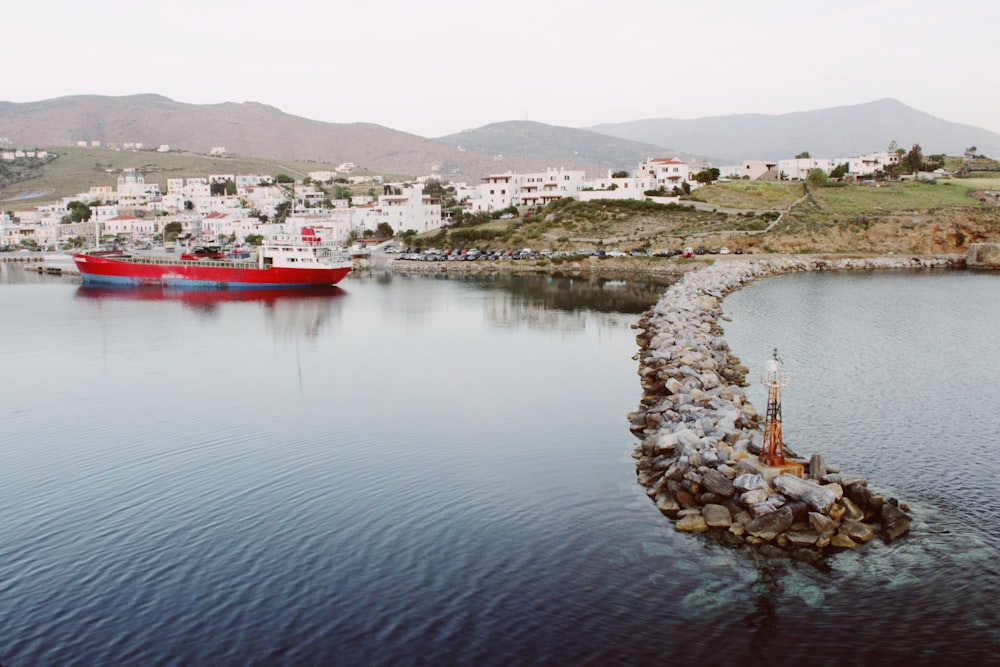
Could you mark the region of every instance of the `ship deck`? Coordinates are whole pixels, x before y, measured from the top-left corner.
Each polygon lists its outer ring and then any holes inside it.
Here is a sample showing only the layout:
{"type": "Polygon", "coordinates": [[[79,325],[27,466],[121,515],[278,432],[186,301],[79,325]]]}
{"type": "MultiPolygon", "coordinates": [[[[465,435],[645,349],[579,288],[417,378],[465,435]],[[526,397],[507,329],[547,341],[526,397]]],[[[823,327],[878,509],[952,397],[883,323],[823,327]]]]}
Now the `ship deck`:
{"type": "Polygon", "coordinates": [[[195,266],[224,268],[251,269],[260,268],[255,260],[220,260],[206,259],[186,260],[172,257],[152,256],[129,256],[95,257],[104,260],[134,264],[168,266],[195,266]]]}

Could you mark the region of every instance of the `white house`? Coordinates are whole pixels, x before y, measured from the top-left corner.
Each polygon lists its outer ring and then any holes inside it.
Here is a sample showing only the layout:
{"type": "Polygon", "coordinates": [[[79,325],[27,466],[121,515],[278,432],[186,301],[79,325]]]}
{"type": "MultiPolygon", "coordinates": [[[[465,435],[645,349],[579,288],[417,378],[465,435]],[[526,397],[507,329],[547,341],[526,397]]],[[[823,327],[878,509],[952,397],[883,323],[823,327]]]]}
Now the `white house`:
{"type": "Polygon", "coordinates": [[[399,194],[385,194],[379,197],[377,204],[369,209],[359,209],[363,211],[374,211],[374,218],[369,220],[375,224],[364,228],[375,229],[379,223],[387,223],[396,234],[408,230],[423,232],[439,228],[442,224],[440,199],[423,194],[423,186],[416,185],[399,188],[399,194]]]}
{"type": "Polygon", "coordinates": [[[845,160],[837,161],[837,160],[825,158],[793,158],[791,159],[779,160],[776,168],[781,179],[796,180],[805,180],[809,172],[813,169],[819,169],[828,175],[837,165],[847,161],[845,160]]]}
{"type": "Polygon", "coordinates": [[[537,172],[518,174],[512,172],[490,175],[483,178],[483,182],[472,191],[468,204],[470,212],[485,212],[502,210],[511,206],[542,206],[558,199],[568,197],[578,199],[587,183],[585,171],[549,168],[544,172],[537,172]]]}
{"type": "Polygon", "coordinates": [[[520,204],[520,185],[523,177],[510,172],[503,174],[488,175],[482,178],[483,183],[476,188],[476,194],[472,199],[471,203],[473,212],[500,210],[520,204]]]}
{"type": "Polygon", "coordinates": [[[857,175],[869,175],[873,174],[877,171],[882,171],[890,165],[897,164],[900,160],[900,156],[895,153],[891,153],[884,151],[880,151],[848,158],[849,169],[849,173],[857,175]]]}
{"type": "Polygon", "coordinates": [[[679,187],[684,182],[690,183],[690,168],[688,164],[674,158],[649,158],[644,162],[640,163],[637,176],[653,178],[656,186],[651,189],[665,188],[668,192],[675,186],[679,187]]]}
{"type": "Polygon", "coordinates": [[[644,191],[657,189],[656,180],[650,176],[641,176],[613,177],[609,170],[607,177],[590,180],[579,194],[580,201],[590,201],[604,199],[613,199],[617,200],[632,199],[640,200],[645,198],[644,191]]]}

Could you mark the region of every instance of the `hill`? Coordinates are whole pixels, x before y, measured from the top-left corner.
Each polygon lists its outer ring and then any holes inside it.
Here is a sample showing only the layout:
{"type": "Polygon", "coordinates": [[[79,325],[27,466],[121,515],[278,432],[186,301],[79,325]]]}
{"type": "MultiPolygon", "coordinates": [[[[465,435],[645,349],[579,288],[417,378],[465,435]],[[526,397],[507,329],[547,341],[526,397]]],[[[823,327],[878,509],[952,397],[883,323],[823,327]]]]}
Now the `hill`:
{"type": "Polygon", "coordinates": [[[949,122],[914,109],[896,100],[883,99],[869,103],[778,115],[746,114],[690,119],[648,119],[595,126],[587,129],[614,137],[664,146],[673,146],[678,150],[722,157],[727,163],[737,163],[747,159],[775,160],[789,158],[806,150],[814,157],[845,157],[885,149],[892,140],[907,150],[915,143],[920,144],[924,154],[961,155],[967,147],[976,146],[979,152],[989,156],[1000,156],[1000,134],[968,125],[949,122]]]}
{"type": "MultiPolygon", "coordinates": [[[[205,154],[213,147],[223,147],[231,154],[334,164],[350,162],[372,172],[417,176],[435,174],[452,181],[478,181],[483,175],[506,171],[535,171],[554,166],[588,170],[595,175],[599,165],[620,164],[620,159],[602,158],[602,150],[587,150],[585,156],[574,156],[565,149],[566,140],[539,140],[532,151],[508,150],[503,144],[482,154],[469,144],[459,149],[456,144],[429,139],[368,123],[335,124],[289,115],[273,107],[253,102],[200,105],[180,103],[155,94],[116,97],[85,95],[64,97],[29,103],[0,102],[0,135],[19,147],[62,147],[75,145],[80,141],[99,141],[101,146],[138,142],[151,149],[160,146],[205,154]]],[[[616,144],[635,145],[631,142],[575,130],[566,131],[598,138],[610,156],[646,154],[644,150],[618,148],[616,144]]]]}
{"type": "MultiPolygon", "coordinates": [[[[721,183],[698,189],[679,204],[662,205],[647,201],[598,200],[585,202],[566,199],[555,202],[529,219],[492,220],[424,234],[419,241],[426,247],[476,247],[482,250],[521,248],[568,250],[600,248],[643,249],[675,249],[690,246],[741,248],[751,252],[911,254],[965,253],[972,242],[1000,242],[1000,178],[949,179],[935,183],[897,182],[872,186],[832,184],[821,188],[802,183],[746,182],[721,183]]],[[[653,257],[632,257],[622,260],[639,270],[669,260],[653,257]]]]}
{"type": "Polygon", "coordinates": [[[64,197],[85,193],[93,186],[115,186],[118,175],[125,169],[135,169],[143,172],[146,183],[157,183],[165,193],[167,178],[190,178],[224,174],[261,174],[273,176],[282,173],[301,179],[312,171],[332,171],[336,165],[315,162],[236,156],[222,157],[171,151],[166,154],[148,150],[138,151],[122,151],[99,148],[60,147],[51,150],[53,157],[21,173],[0,162],[0,202],[4,211],[54,202],[64,197]]]}
{"type": "Polygon", "coordinates": [[[147,149],[162,145],[202,155],[221,145],[231,154],[332,165],[351,162],[370,172],[411,176],[436,175],[446,180],[477,183],[483,176],[508,171],[543,171],[550,167],[585,170],[591,178],[612,169],[629,169],[650,156],[678,156],[698,167],[704,160],[720,166],[748,159],[777,160],[808,150],[814,157],[844,157],[886,148],[892,140],[905,149],[918,142],[926,154],[960,155],[972,145],[985,155],[1000,155],[1000,134],[939,119],[889,98],[866,104],[779,115],[746,114],[689,120],[649,119],[577,129],[524,121],[501,122],[432,140],[369,123],[336,124],[289,115],[273,107],[253,102],[200,105],[180,103],[155,94],[116,97],[79,95],[28,103],[0,102],[0,137],[19,147],[74,147],[78,141],[109,143],[141,142],[147,149]]]}
{"type": "Polygon", "coordinates": [[[591,171],[591,175],[604,175],[608,170],[633,169],[641,162],[651,157],[673,156],[693,163],[710,162],[710,158],[674,151],[661,145],[616,138],[596,132],[527,121],[510,121],[491,124],[436,139],[441,142],[467,150],[488,155],[537,160],[543,154],[551,166],[567,166],[571,164],[597,165],[597,171],[591,171]]]}

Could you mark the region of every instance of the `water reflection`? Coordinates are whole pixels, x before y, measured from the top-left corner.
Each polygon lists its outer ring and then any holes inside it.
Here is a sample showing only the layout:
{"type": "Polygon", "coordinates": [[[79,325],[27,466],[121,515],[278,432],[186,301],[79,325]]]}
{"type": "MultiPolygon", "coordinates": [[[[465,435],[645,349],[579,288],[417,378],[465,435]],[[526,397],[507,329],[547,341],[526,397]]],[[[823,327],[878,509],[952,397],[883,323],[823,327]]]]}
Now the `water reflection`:
{"type": "Polygon", "coordinates": [[[308,337],[316,336],[323,325],[339,308],[339,302],[347,293],[343,289],[333,286],[302,288],[270,289],[182,289],[153,286],[124,287],[80,285],[74,295],[80,299],[104,301],[176,302],[199,314],[214,317],[219,309],[226,304],[254,304],[262,308],[267,315],[277,333],[287,335],[304,334],[308,337]]]}
{"type": "Polygon", "coordinates": [[[626,325],[654,305],[671,281],[663,278],[636,280],[636,277],[545,275],[463,275],[383,272],[376,277],[380,287],[392,287],[379,293],[379,302],[391,316],[402,318],[404,326],[423,326],[440,315],[438,301],[430,284],[440,282],[461,283],[464,295],[473,295],[482,302],[483,320],[492,327],[507,329],[521,328],[559,332],[583,332],[593,325],[597,314],[598,325],[614,327],[626,325]]]}
{"type": "Polygon", "coordinates": [[[639,279],[634,276],[597,275],[575,276],[555,272],[551,275],[520,274],[516,275],[454,275],[442,273],[429,276],[425,274],[386,274],[381,281],[389,285],[394,279],[407,280],[424,280],[431,279],[457,281],[473,284],[479,289],[490,291],[500,291],[527,305],[568,312],[585,311],[632,314],[640,314],[654,305],[664,290],[677,280],[666,277],[645,278],[639,279]]]}

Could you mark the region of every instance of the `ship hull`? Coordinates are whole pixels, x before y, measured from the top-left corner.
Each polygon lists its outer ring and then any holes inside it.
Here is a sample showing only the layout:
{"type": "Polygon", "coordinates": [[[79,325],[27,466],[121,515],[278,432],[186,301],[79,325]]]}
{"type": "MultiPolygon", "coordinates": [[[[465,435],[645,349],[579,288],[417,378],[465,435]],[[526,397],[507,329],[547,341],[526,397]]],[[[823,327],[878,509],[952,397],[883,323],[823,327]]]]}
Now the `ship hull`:
{"type": "Polygon", "coordinates": [[[201,288],[275,288],[325,286],[337,285],[351,270],[351,265],[336,265],[320,268],[291,268],[279,267],[259,268],[253,263],[197,260],[188,262],[142,259],[119,259],[78,254],[72,256],[86,284],[139,286],[144,285],[201,288]]]}

